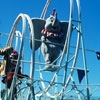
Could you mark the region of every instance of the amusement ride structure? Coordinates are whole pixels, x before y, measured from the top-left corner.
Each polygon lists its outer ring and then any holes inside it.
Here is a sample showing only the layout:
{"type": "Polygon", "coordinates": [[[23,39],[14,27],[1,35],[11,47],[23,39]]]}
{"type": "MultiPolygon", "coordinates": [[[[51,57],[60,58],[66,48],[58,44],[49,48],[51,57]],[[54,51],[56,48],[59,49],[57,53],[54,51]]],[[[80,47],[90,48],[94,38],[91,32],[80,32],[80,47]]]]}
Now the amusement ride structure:
{"type": "Polygon", "coordinates": [[[46,19],[46,15],[50,4],[52,0],[47,0],[47,1],[44,8],[40,18],[31,18],[26,14],[19,14],[14,23],[8,38],[7,45],[7,46],[11,46],[20,53],[19,54],[19,55],[17,64],[13,80],[12,85],[10,90],[6,89],[6,93],[3,96],[2,100],[90,100],[89,88],[88,81],[88,77],[87,72],[88,72],[86,63],[85,52],[83,36],[82,29],[81,13],[80,6],[80,0],[70,0],[70,10],[69,21],[63,21],[61,22],[63,26],[65,38],[62,44],[50,42],[46,43],[52,44],[59,45],[57,46],[62,46],[64,48],[60,51],[60,55],[55,60],[57,62],[56,66],[54,63],[49,64],[45,63],[44,59],[41,52],[41,44],[46,41],[41,41],[41,32],[45,23],[46,19]],[[18,72],[19,67],[20,65],[22,69],[22,73],[24,73],[24,70],[30,69],[31,70],[26,73],[30,76],[29,78],[19,79],[16,76],[18,72]],[[80,83],[76,84],[76,79],[73,77],[77,77],[75,73],[73,72],[78,71],[78,73],[80,73],[80,72],[84,74],[83,76],[79,74],[79,78],[80,82],[81,83],[82,78],[85,76],[85,83],[82,88],[80,83]],[[79,51],[81,47],[81,56],[84,68],[80,68],[76,67],[76,63],[78,62],[78,56],[80,55],[79,51]],[[44,66],[51,66],[57,68],[56,71],[46,71],[44,70],[44,66]],[[77,12],[77,19],[73,17],[73,13],[73,9],[78,11],[77,12]],[[17,88],[17,98],[15,98],[14,89],[16,86],[17,88]],[[73,6],[75,2],[77,6],[76,10],[73,6]],[[71,43],[74,43],[75,47],[71,46],[74,45],[71,43]],[[28,30],[29,31],[25,32],[27,28],[28,30]],[[25,51],[27,47],[28,51],[25,51]],[[31,33],[29,34],[24,34],[26,33],[31,33]],[[29,53],[27,57],[27,52],[29,53]],[[30,45],[27,44],[29,43],[30,45]]]}

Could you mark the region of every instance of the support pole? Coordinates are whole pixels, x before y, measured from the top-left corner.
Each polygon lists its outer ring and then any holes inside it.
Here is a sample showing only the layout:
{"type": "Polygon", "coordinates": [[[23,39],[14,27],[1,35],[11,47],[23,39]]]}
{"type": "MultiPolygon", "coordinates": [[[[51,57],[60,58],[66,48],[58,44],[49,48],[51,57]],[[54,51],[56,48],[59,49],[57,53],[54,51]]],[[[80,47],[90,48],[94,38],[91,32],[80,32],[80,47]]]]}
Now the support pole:
{"type": "Polygon", "coordinates": [[[87,100],[90,100],[89,91],[88,79],[87,68],[86,60],[85,53],[84,45],[83,38],[82,34],[81,33],[81,38],[82,46],[83,58],[84,63],[85,75],[86,84],[87,94],[87,100]]]}
{"type": "MultiPolygon", "coordinates": [[[[55,92],[57,95],[58,91],[58,83],[57,85],[58,81],[58,74],[55,79],[56,84],[55,85],[55,92]]],[[[57,100],[57,96],[56,95],[55,100],[57,100]]]]}
{"type": "Polygon", "coordinates": [[[87,100],[90,100],[89,91],[89,90],[88,86],[89,88],[88,81],[87,69],[86,58],[85,54],[84,41],[82,32],[82,28],[81,17],[81,13],[80,4],[80,0],[76,0],[78,9],[78,13],[79,21],[80,22],[79,25],[79,30],[81,37],[82,51],[83,55],[83,59],[85,72],[85,78],[86,82],[87,94],[87,100]]]}

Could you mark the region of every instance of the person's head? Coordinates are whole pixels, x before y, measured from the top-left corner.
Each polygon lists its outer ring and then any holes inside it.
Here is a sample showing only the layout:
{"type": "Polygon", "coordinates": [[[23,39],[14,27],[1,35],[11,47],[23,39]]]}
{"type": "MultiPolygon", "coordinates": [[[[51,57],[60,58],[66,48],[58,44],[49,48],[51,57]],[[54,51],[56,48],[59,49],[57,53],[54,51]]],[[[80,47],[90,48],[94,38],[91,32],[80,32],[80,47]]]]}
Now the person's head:
{"type": "Polygon", "coordinates": [[[11,60],[11,64],[14,65],[16,65],[18,57],[18,52],[15,50],[14,49],[10,56],[11,60]]]}

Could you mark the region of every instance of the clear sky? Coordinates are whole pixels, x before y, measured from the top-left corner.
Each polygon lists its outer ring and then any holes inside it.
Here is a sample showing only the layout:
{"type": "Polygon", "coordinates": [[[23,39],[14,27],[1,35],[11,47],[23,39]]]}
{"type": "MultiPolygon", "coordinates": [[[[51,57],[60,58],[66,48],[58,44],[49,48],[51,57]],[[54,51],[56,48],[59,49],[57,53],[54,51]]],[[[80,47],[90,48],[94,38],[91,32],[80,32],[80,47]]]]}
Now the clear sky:
{"type": "MultiPolygon", "coordinates": [[[[31,18],[34,17],[40,17],[43,9],[46,2],[46,0],[1,0],[0,3],[0,32],[5,33],[9,33],[13,24],[13,23],[18,15],[21,13],[28,14],[31,18]]],[[[100,51],[100,44],[99,46],[100,40],[100,20],[100,0],[80,0],[81,4],[82,24],[83,33],[85,48],[88,49],[96,51],[100,51]]],[[[87,66],[89,70],[90,70],[88,74],[89,78],[89,84],[100,84],[100,60],[97,60],[96,53],[92,52],[86,51],[86,56],[87,66]]],[[[59,20],[67,20],[68,22],[69,10],[69,0],[52,0],[50,7],[47,14],[47,18],[51,13],[53,8],[56,8],[56,12],[57,10],[59,20]]],[[[4,39],[2,38],[0,38],[0,41],[1,47],[6,43],[3,43],[4,39]]],[[[100,90],[100,86],[99,89],[93,94],[99,96],[100,90]]],[[[80,62],[79,65],[81,66],[80,62]]]]}

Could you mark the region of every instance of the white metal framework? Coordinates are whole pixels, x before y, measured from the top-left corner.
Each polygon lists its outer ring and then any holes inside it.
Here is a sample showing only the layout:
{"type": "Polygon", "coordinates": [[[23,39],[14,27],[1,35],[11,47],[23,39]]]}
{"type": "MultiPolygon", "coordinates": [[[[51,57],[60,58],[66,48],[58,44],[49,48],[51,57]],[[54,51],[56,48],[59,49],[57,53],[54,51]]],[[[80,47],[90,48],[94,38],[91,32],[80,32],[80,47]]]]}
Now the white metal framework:
{"type": "MultiPolygon", "coordinates": [[[[69,22],[68,29],[64,46],[63,50],[57,60],[58,60],[57,65],[50,64],[53,66],[59,67],[58,68],[56,72],[46,72],[41,70],[43,66],[47,65],[42,61],[42,60],[40,48],[36,51],[35,50],[35,42],[41,40],[36,40],[35,37],[34,30],[34,26],[32,23],[31,19],[28,15],[24,14],[19,14],[15,21],[10,33],[7,43],[7,46],[13,46],[19,52],[19,56],[17,66],[15,72],[14,78],[13,79],[12,88],[10,89],[10,93],[7,93],[4,100],[8,100],[7,99],[9,96],[9,100],[13,100],[14,96],[14,88],[15,88],[17,83],[20,82],[27,84],[24,86],[20,85],[17,85],[19,90],[17,93],[17,99],[20,100],[47,100],[51,99],[51,98],[56,100],[58,99],[63,100],[67,98],[73,98],[73,100],[90,100],[89,93],[89,89],[87,72],[87,68],[85,54],[84,44],[83,40],[82,25],[81,20],[80,1],[78,0],[76,0],[77,7],[78,13],[78,19],[74,19],[73,16],[73,4],[74,6],[73,0],[70,0],[70,9],[69,22]],[[74,70],[78,70],[77,69],[83,70],[85,71],[86,85],[85,83],[87,94],[85,95],[82,88],[80,91],[75,83],[73,76],[74,70]],[[30,66],[30,72],[28,73],[30,76],[31,77],[27,79],[17,80],[16,76],[19,68],[20,64],[22,64],[22,69],[25,69],[26,66],[24,64],[26,64],[27,62],[30,66]],[[32,39],[32,50],[30,50],[30,56],[31,60],[30,61],[26,60],[24,60],[24,56],[27,54],[23,51],[25,51],[27,43],[25,46],[25,39],[29,39],[28,40],[32,39]],[[83,57],[84,69],[79,68],[75,68],[76,65],[79,52],[79,48],[81,44],[82,48],[82,54],[81,56],[83,57]],[[74,51],[74,54],[70,56],[70,50],[71,52],[70,44],[71,46],[72,37],[76,35],[77,34],[76,43],[76,47],[74,51]],[[25,30],[27,29],[27,21],[30,28],[30,32],[29,37],[33,37],[31,38],[27,38],[25,32],[26,34],[25,30]],[[18,28],[21,27],[22,31],[21,33],[18,29],[18,28]],[[37,78],[34,76],[36,75],[40,76],[37,78]],[[22,26],[21,26],[17,26],[21,24],[19,23],[22,23],[22,26]],[[77,95],[73,95],[73,91],[75,91],[74,93],[77,95]],[[36,54],[38,50],[39,52],[40,53],[36,54]],[[74,31],[76,34],[74,35],[73,36],[74,31]],[[38,62],[36,62],[36,59],[38,59],[38,62]],[[38,74],[36,74],[36,69],[37,71],[38,74]],[[63,73],[63,75],[59,75],[62,73],[63,73]],[[46,75],[48,75],[48,80],[46,75]],[[58,80],[62,79],[61,80],[61,81],[58,80]],[[26,94],[27,98],[25,96],[26,94]],[[68,66],[70,65],[71,67],[68,66]],[[70,93],[71,91],[71,95],[70,93]]],[[[51,2],[51,0],[47,0],[46,4],[41,15],[41,19],[45,19],[48,8],[51,2]]],[[[27,49],[29,48],[31,47],[27,47],[27,49]]]]}

